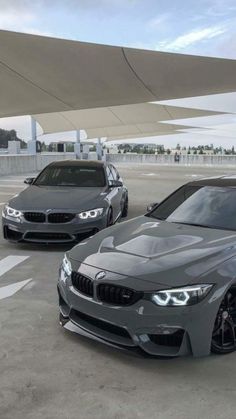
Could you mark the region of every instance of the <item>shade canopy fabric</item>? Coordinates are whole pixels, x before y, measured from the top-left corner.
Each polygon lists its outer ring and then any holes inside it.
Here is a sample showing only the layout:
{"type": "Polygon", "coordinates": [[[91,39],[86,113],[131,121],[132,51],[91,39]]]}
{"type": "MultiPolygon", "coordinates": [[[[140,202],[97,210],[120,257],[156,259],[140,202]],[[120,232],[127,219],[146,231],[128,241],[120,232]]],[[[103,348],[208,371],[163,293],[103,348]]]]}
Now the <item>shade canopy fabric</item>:
{"type": "Polygon", "coordinates": [[[94,129],[94,133],[95,137],[98,136],[102,129],[108,127],[121,127],[125,125],[133,125],[147,123],[151,124],[160,121],[168,121],[172,119],[179,119],[207,116],[216,114],[215,112],[205,111],[196,109],[180,108],[172,106],[168,106],[146,103],[141,104],[124,105],[109,107],[94,108],[83,110],[70,111],[55,113],[49,113],[33,115],[34,119],[40,124],[45,134],[74,130],[85,129],[83,130],[94,129]]]}
{"type": "Polygon", "coordinates": [[[0,92],[0,117],[84,109],[146,102],[228,92],[236,91],[236,60],[213,58],[135,49],[94,44],[80,42],[5,31],[0,31],[0,92]]]}
{"type": "Polygon", "coordinates": [[[120,127],[111,127],[101,128],[100,131],[92,129],[86,130],[88,140],[89,139],[100,137],[106,137],[109,142],[109,140],[120,139],[135,138],[155,136],[168,135],[180,132],[178,131],[187,128],[183,125],[176,125],[157,123],[153,123],[151,124],[146,124],[128,125],[120,127]],[[99,133],[101,135],[96,135],[99,133]]]}
{"type": "Polygon", "coordinates": [[[189,108],[197,108],[205,110],[217,111],[219,112],[236,113],[236,91],[231,93],[217,94],[215,95],[195,97],[191,98],[179,99],[168,101],[163,101],[159,104],[181,107],[181,106],[189,108]]]}
{"type": "Polygon", "coordinates": [[[196,128],[192,129],[183,129],[182,132],[189,134],[197,134],[215,136],[219,137],[234,138],[235,140],[236,134],[236,124],[233,124],[229,126],[223,125],[214,129],[215,128],[208,127],[204,129],[196,128]]]}

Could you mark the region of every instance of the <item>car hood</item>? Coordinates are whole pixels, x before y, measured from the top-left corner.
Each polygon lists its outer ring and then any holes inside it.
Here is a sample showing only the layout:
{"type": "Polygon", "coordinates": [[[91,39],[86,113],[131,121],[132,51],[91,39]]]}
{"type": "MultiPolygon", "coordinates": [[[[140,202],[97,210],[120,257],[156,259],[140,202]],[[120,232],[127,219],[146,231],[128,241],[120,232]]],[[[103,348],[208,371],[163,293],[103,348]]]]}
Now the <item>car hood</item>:
{"type": "Polygon", "coordinates": [[[39,186],[32,185],[27,188],[18,195],[14,197],[10,200],[9,205],[16,209],[23,211],[30,210],[38,211],[39,210],[58,209],[73,210],[83,210],[93,208],[103,202],[106,195],[105,188],[91,188],[61,187],[39,186]]]}
{"type": "Polygon", "coordinates": [[[82,242],[69,252],[70,259],[107,271],[115,272],[125,276],[137,278],[155,283],[177,286],[191,283],[196,283],[197,279],[229,258],[235,253],[236,233],[227,231],[184,225],[162,221],[158,221],[148,217],[142,216],[109,228],[97,234],[86,242],[82,242]]]}

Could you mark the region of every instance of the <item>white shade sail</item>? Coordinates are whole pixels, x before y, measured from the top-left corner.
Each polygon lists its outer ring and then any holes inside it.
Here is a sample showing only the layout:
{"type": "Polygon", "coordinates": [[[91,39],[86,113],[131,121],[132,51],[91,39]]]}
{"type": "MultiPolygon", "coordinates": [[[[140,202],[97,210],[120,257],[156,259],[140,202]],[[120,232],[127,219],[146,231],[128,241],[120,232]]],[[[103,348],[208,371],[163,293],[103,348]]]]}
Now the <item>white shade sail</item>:
{"type": "Polygon", "coordinates": [[[185,125],[176,125],[162,124],[157,122],[157,123],[148,124],[126,125],[119,127],[112,127],[100,128],[100,130],[96,129],[90,129],[86,130],[87,138],[107,137],[108,140],[113,139],[149,137],[161,135],[175,134],[179,130],[187,128],[185,125]]]}
{"type": "Polygon", "coordinates": [[[175,106],[179,107],[196,108],[200,109],[216,111],[224,113],[224,112],[231,113],[236,113],[236,91],[231,93],[217,94],[213,95],[196,97],[166,101],[162,101],[160,104],[175,106]]]}
{"type": "Polygon", "coordinates": [[[5,31],[0,31],[0,117],[64,111],[121,105],[212,94],[217,93],[231,92],[236,90],[236,61],[234,60],[185,55],[93,44],[5,31]]]}
{"type": "Polygon", "coordinates": [[[94,108],[83,110],[79,110],[54,113],[49,113],[33,115],[34,119],[40,124],[45,134],[74,130],[85,129],[83,130],[93,129],[94,136],[105,136],[100,134],[100,132],[105,132],[106,127],[120,127],[128,125],[145,124],[152,124],[163,120],[168,121],[174,119],[180,119],[215,115],[215,112],[205,111],[196,109],[180,108],[172,106],[168,106],[146,103],[140,103],[142,104],[124,105],[109,107],[94,108]]]}

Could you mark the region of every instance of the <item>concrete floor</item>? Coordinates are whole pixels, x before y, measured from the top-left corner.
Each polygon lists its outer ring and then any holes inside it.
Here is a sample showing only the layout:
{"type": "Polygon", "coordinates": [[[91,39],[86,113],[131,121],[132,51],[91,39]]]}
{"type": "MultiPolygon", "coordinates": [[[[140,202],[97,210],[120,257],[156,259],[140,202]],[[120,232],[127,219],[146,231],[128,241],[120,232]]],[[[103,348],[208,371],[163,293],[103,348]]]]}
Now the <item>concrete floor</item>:
{"type": "MultiPolygon", "coordinates": [[[[8,244],[0,235],[0,263],[8,256],[24,256],[28,258],[0,276],[0,288],[32,278],[27,285],[11,297],[0,300],[0,419],[125,419],[154,418],[167,419],[171,418],[192,419],[209,418],[235,418],[236,374],[236,353],[225,356],[212,356],[200,359],[184,358],[171,360],[138,358],[63,330],[58,324],[58,314],[56,284],[58,267],[66,248],[62,248],[8,244]]],[[[159,201],[183,183],[201,176],[229,173],[229,169],[209,168],[173,167],[149,165],[119,165],[120,172],[129,189],[130,203],[129,218],[144,213],[147,203],[159,201]]],[[[23,176],[0,177],[0,206],[24,187],[23,176]]]]}

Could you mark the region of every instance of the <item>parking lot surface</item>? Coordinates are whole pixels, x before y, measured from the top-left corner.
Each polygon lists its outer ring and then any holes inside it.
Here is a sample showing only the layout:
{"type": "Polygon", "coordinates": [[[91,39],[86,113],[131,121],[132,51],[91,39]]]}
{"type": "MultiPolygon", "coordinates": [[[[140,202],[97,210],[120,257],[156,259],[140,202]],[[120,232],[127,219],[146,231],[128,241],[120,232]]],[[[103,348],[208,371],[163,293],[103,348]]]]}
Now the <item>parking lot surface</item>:
{"type": "MultiPolygon", "coordinates": [[[[14,244],[4,241],[1,231],[0,236],[0,419],[99,419],[178,418],[185,419],[215,418],[235,418],[236,374],[236,354],[195,359],[191,358],[162,359],[144,358],[125,353],[64,330],[58,325],[58,311],[56,286],[58,268],[67,247],[44,246],[24,244],[14,244]]],[[[128,186],[130,205],[129,218],[143,214],[149,202],[158,202],[183,183],[205,176],[210,176],[231,173],[233,169],[146,165],[121,165],[117,165],[125,184],[128,186]]],[[[11,196],[20,192],[26,185],[22,182],[26,176],[10,176],[0,178],[0,209],[11,196]]]]}

